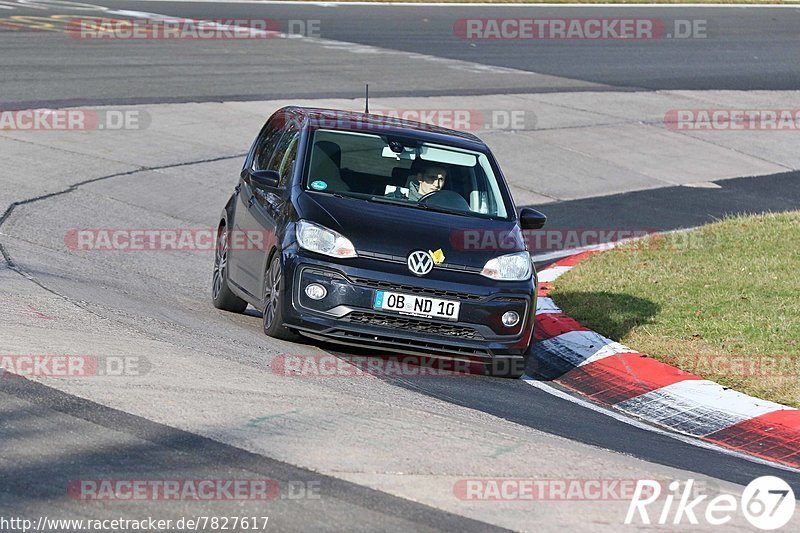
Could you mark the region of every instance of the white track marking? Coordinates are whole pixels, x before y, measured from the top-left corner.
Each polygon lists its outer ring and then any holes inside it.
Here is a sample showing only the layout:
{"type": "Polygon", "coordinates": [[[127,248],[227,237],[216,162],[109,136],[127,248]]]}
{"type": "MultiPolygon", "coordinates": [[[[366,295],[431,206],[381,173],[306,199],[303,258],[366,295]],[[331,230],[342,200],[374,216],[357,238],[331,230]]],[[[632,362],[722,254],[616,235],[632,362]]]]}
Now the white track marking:
{"type": "Polygon", "coordinates": [[[579,367],[610,356],[623,353],[636,353],[636,351],[624,345],[606,338],[595,332],[582,330],[583,331],[570,331],[562,334],[536,343],[534,350],[543,351],[552,356],[556,356],[574,366],[579,367]]]}
{"type": "Polygon", "coordinates": [[[573,268],[570,266],[555,266],[543,270],[539,272],[538,279],[539,282],[552,282],[563,274],[567,272],[573,268]]]}
{"type": "Polygon", "coordinates": [[[551,314],[562,313],[561,309],[557,307],[551,298],[547,297],[538,297],[537,300],[537,304],[536,315],[545,314],[551,314]]]}
{"type": "Polygon", "coordinates": [[[707,442],[659,428],[635,419],[628,415],[615,412],[609,409],[604,408],[556,388],[542,381],[535,380],[528,376],[523,376],[522,380],[534,387],[542,391],[585,408],[612,418],[618,421],[644,430],[653,432],[696,447],[711,450],[753,463],[763,465],[790,472],[800,473],[800,469],[794,468],[769,461],[707,442]]]}
{"type": "Polygon", "coordinates": [[[657,389],[614,405],[614,408],[670,428],[683,433],[695,436],[705,436],[727,428],[737,423],[752,419],[767,413],[788,408],[779,404],[755,398],[707,380],[684,380],[657,389]]]}

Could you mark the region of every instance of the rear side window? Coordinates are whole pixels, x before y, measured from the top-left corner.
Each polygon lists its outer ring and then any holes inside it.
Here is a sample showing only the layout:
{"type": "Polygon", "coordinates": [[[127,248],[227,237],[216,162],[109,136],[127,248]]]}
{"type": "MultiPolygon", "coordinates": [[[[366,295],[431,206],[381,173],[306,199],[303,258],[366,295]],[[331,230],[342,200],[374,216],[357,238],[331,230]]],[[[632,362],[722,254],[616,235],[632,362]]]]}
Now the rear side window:
{"type": "Polygon", "coordinates": [[[291,122],[285,129],[282,136],[274,149],[274,153],[268,165],[264,170],[272,170],[280,172],[284,166],[286,156],[296,144],[296,138],[298,137],[299,129],[291,122]]]}
{"type": "Polygon", "coordinates": [[[257,142],[252,166],[252,170],[258,171],[267,170],[271,159],[277,145],[280,140],[283,133],[283,129],[274,123],[277,121],[271,120],[262,132],[257,142]]]}
{"type": "MultiPolygon", "coordinates": [[[[280,176],[280,185],[286,184],[290,180],[294,166],[296,160],[300,135],[298,130],[293,133],[287,133],[284,137],[290,137],[288,147],[282,157],[275,170],[277,170],[280,176]]],[[[280,149],[277,153],[272,165],[276,164],[280,149]]],[[[284,143],[282,139],[281,144],[284,143]]]]}

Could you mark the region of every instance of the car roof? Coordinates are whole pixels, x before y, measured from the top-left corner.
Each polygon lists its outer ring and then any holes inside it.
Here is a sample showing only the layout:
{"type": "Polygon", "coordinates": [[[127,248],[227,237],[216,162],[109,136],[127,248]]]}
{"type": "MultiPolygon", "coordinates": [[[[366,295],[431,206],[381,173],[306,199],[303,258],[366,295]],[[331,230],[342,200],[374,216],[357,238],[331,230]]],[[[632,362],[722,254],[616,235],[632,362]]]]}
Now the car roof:
{"type": "Polygon", "coordinates": [[[488,150],[484,142],[471,133],[454,130],[434,125],[383,115],[332,109],[295,106],[287,106],[278,111],[293,115],[296,120],[305,124],[312,129],[327,129],[364,132],[411,137],[424,141],[443,143],[455,146],[483,151],[488,150]]]}

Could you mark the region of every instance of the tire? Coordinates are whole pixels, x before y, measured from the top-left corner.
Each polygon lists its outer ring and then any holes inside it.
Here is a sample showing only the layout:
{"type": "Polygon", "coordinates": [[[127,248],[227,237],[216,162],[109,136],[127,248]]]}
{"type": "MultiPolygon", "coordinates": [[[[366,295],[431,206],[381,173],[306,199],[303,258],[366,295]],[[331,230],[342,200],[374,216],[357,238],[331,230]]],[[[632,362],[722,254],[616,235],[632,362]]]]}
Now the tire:
{"type": "Polygon", "coordinates": [[[265,273],[264,280],[264,297],[265,307],[263,311],[263,327],[265,335],[278,339],[292,341],[297,341],[300,337],[298,334],[283,326],[283,294],[282,289],[284,284],[280,251],[275,251],[265,273]]]}
{"type": "Polygon", "coordinates": [[[228,233],[225,226],[222,224],[218,230],[215,251],[214,268],[212,280],[212,304],[218,309],[236,313],[241,313],[247,308],[247,302],[240,298],[231,291],[228,284],[228,264],[229,250],[228,233]]]}
{"type": "Polygon", "coordinates": [[[517,379],[524,375],[528,357],[520,358],[512,358],[499,356],[486,363],[485,368],[485,373],[490,376],[504,378],[517,379]]]}

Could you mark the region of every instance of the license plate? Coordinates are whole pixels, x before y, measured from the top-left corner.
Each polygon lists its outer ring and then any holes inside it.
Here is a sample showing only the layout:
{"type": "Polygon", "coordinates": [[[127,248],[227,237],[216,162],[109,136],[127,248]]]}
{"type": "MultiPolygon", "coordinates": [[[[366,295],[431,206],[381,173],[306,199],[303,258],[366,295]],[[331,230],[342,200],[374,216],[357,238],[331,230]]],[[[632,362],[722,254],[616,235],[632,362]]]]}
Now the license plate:
{"type": "Polygon", "coordinates": [[[374,308],[383,310],[396,312],[409,315],[431,318],[440,318],[450,320],[458,320],[460,306],[460,302],[384,291],[376,291],[374,303],[374,308]]]}

